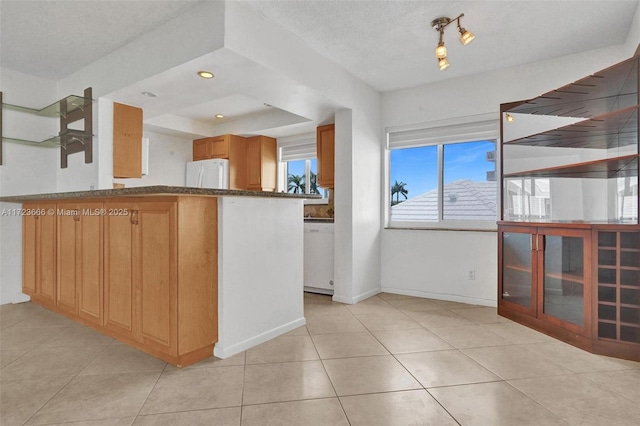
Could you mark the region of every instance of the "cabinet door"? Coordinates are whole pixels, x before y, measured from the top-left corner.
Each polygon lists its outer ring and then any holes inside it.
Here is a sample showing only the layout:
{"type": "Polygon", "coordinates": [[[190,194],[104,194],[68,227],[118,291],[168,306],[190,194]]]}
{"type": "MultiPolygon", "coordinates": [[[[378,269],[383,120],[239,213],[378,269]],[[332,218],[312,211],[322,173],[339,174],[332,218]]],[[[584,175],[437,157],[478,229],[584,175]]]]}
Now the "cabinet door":
{"type": "MultiPolygon", "coordinates": [[[[32,297],[36,295],[37,266],[38,236],[37,238],[39,220],[38,216],[32,215],[23,215],[22,222],[22,292],[32,297]]],[[[23,208],[26,210],[32,210],[37,208],[36,205],[24,203],[23,208]]]]}
{"type": "Polygon", "coordinates": [[[247,180],[248,171],[247,162],[247,138],[232,135],[230,136],[229,151],[229,189],[242,190],[248,189],[247,180]]]}
{"type": "Polygon", "coordinates": [[[47,214],[41,215],[37,219],[39,223],[37,228],[38,240],[37,248],[36,287],[37,297],[43,300],[55,305],[56,291],[56,214],[49,214],[48,210],[52,208],[56,209],[54,204],[40,207],[41,210],[47,211],[47,214]]]}
{"type": "Polygon", "coordinates": [[[193,161],[197,161],[211,158],[212,154],[211,149],[212,146],[210,142],[210,138],[202,138],[204,139],[193,140],[193,161]]]}
{"type": "Polygon", "coordinates": [[[266,191],[276,191],[277,173],[277,143],[276,139],[264,136],[261,136],[261,147],[260,170],[261,190],[266,191]]]}
{"type": "Polygon", "coordinates": [[[80,220],[77,225],[79,229],[78,243],[79,249],[77,276],[78,282],[78,314],[85,319],[101,325],[103,321],[103,220],[105,216],[102,203],[79,204],[80,214],[80,220]]]}
{"type": "Polygon", "coordinates": [[[56,303],[57,307],[71,313],[77,313],[77,280],[78,282],[77,270],[80,265],[81,259],[79,259],[81,252],[79,245],[79,238],[80,228],[79,224],[80,218],[80,213],[76,204],[59,204],[55,207],[58,211],[57,218],[57,230],[58,234],[56,243],[57,249],[57,286],[56,303]]]}
{"type": "Polygon", "coordinates": [[[142,146],[143,124],[143,113],[142,109],[117,103],[114,103],[113,126],[113,175],[117,178],[142,178],[142,146]]]}
{"type": "Polygon", "coordinates": [[[137,205],[138,209],[134,213],[134,271],[136,279],[138,298],[138,340],[148,345],[172,352],[176,346],[177,311],[176,307],[177,299],[177,287],[176,202],[144,202],[137,205]]]}
{"type": "Polygon", "coordinates": [[[229,159],[229,147],[230,135],[223,135],[209,138],[211,158],[229,159]]]}
{"type": "Polygon", "coordinates": [[[134,253],[133,248],[133,204],[126,203],[105,203],[105,209],[122,209],[127,211],[129,215],[104,215],[104,323],[105,327],[134,339],[136,329],[136,323],[134,275],[132,258],[134,253]]]}
{"type": "Polygon", "coordinates": [[[317,127],[317,159],[318,169],[317,182],[319,186],[326,188],[334,188],[335,136],[335,128],[333,124],[329,125],[317,127]]]}
{"type": "Polygon", "coordinates": [[[499,229],[499,256],[500,268],[499,303],[521,312],[535,315],[537,295],[535,285],[537,277],[537,236],[535,227],[501,227],[499,229]]]}
{"type": "Polygon", "coordinates": [[[258,137],[247,138],[247,185],[248,189],[261,190],[261,141],[259,135],[258,137]]]}
{"type": "Polygon", "coordinates": [[[546,229],[540,228],[539,232],[541,244],[539,248],[539,268],[540,272],[538,283],[538,317],[545,320],[586,336],[590,336],[591,286],[591,264],[590,260],[591,248],[591,231],[560,229],[546,229]]]}

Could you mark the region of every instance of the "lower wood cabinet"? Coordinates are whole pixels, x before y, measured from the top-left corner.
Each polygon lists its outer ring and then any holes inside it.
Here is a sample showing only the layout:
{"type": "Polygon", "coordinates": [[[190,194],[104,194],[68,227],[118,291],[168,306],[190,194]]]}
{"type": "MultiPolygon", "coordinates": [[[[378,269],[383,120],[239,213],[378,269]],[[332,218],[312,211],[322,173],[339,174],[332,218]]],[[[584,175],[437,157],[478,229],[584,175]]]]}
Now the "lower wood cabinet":
{"type": "Polygon", "coordinates": [[[102,203],[57,203],[56,208],[56,223],[57,227],[56,248],[56,277],[57,289],[56,306],[60,309],[67,311],[95,324],[101,325],[103,316],[102,301],[103,276],[102,271],[102,265],[103,243],[102,239],[103,217],[100,213],[103,207],[102,203]]]}
{"type": "MultiPolygon", "coordinates": [[[[55,215],[25,216],[23,220],[23,251],[25,270],[22,290],[31,296],[33,301],[93,327],[107,334],[175,365],[184,366],[211,356],[217,335],[217,199],[206,197],[155,197],[94,200],[90,202],[70,202],[47,205],[46,209],[54,209],[55,215]]],[[[25,204],[25,208],[42,208],[25,204]]]]}
{"type": "Polygon", "coordinates": [[[636,225],[623,226],[602,224],[552,225],[500,224],[499,229],[499,263],[498,314],[595,353],[640,361],[640,227],[636,225]]]}
{"type": "Polygon", "coordinates": [[[23,263],[22,267],[23,275],[23,292],[39,303],[55,305],[56,301],[56,228],[55,203],[29,203],[23,205],[23,263]]]}

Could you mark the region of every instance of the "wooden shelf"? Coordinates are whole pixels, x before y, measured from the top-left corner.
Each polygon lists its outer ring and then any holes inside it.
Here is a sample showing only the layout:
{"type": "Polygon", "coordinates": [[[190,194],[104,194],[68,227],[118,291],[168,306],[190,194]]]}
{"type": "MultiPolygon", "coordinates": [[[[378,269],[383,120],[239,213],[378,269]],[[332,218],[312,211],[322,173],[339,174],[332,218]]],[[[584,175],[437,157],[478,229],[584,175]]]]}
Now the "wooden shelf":
{"type": "Polygon", "coordinates": [[[503,178],[594,178],[599,179],[619,177],[629,177],[638,176],[638,155],[634,154],[633,155],[611,158],[555,167],[505,174],[503,178]]]}
{"type": "Polygon", "coordinates": [[[638,67],[639,55],[570,84],[544,94],[534,99],[525,101],[505,112],[541,115],[552,115],[570,117],[582,117],[586,118],[595,117],[614,110],[638,104],[638,67]]]}
{"type": "Polygon", "coordinates": [[[638,137],[638,105],[620,110],[542,133],[506,142],[505,145],[520,145],[554,147],[607,149],[637,144],[638,137]]]}

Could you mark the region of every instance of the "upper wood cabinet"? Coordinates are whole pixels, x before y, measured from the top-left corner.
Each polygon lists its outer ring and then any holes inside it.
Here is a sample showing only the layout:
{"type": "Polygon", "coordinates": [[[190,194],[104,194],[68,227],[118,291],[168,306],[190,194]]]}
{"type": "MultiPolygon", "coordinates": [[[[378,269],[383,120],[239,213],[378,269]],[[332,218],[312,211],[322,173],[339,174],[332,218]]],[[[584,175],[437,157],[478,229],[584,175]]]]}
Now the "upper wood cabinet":
{"type": "Polygon", "coordinates": [[[275,191],[276,187],[277,167],[277,144],[274,138],[263,136],[255,136],[247,139],[247,189],[253,190],[270,191],[275,191]]]}
{"type": "Polygon", "coordinates": [[[198,139],[193,141],[193,161],[215,158],[229,159],[230,149],[230,142],[233,135],[220,135],[220,136],[198,139]]]}
{"type": "Polygon", "coordinates": [[[139,108],[117,103],[114,103],[113,122],[113,176],[116,178],[142,178],[142,146],[143,124],[143,111],[139,108]]]}
{"type": "Polygon", "coordinates": [[[230,135],[229,152],[229,189],[236,190],[242,190],[247,189],[247,139],[243,137],[234,135],[230,135]]]}
{"type": "Polygon", "coordinates": [[[318,186],[326,188],[334,188],[334,173],[335,151],[335,127],[333,123],[329,125],[321,126],[317,128],[317,161],[318,171],[317,180],[318,186]]]}

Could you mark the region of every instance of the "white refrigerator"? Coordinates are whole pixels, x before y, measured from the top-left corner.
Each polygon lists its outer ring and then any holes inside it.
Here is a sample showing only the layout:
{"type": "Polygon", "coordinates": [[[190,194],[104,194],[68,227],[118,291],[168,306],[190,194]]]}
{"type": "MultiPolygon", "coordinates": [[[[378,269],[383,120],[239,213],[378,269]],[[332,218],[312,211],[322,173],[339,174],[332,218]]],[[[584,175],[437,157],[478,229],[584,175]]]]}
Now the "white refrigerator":
{"type": "Polygon", "coordinates": [[[186,187],[204,188],[229,189],[229,164],[227,159],[210,159],[190,162],[186,163],[186,187]]]}

